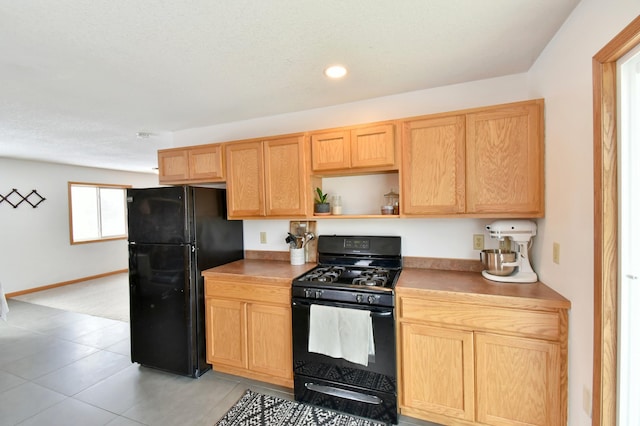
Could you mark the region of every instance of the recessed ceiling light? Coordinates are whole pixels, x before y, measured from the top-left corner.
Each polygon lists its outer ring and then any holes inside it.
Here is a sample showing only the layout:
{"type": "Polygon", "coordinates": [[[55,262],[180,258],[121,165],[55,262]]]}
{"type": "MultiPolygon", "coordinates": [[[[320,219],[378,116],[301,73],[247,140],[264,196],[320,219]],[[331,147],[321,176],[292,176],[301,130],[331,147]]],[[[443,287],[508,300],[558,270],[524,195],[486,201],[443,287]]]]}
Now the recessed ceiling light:
{"type": "Polygon", "coordinates": [[[152,133],[148,132],[145,132],[141,131],[136,133],[137,138],[146,139],[152,136],[152,133]]]}
{"type": "Polygon", "coordinates": [[[344,77],[347,73],[347,71],[345,67],[340,65],[334,65],[325,69],[324,72],[325,75],[330,78],[336,79],[344,77]]]}

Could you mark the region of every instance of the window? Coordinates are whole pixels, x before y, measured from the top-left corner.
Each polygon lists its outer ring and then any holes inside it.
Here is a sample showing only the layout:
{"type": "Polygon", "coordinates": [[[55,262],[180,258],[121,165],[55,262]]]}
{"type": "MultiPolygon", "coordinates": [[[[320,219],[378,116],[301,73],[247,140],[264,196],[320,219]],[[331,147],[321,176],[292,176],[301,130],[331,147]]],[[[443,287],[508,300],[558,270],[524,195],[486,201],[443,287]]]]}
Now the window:
{"type": "Polygon", "coordinates": [[[70,226],[70,242],[74,244],[126,238],[126,189],[130,186],[68,182],[70,226]]]}

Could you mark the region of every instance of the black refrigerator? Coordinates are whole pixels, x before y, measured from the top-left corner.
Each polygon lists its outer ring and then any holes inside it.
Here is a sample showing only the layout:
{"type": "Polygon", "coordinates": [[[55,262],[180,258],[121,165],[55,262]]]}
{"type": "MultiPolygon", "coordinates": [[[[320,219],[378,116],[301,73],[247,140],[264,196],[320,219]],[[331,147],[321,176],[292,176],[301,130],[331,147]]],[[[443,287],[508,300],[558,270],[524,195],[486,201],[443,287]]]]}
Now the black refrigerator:
{"type": "Polygon", "coordinates": [[[243,258],[243,222],[226,220],[226,194],[224,189],[183,186],[165,187],[127,190],[130,306],[131,360],[141,365],[196,378],[212,367],[206,363],[205,334],[204,280],[201,274],[203,270],[243,258]]]}

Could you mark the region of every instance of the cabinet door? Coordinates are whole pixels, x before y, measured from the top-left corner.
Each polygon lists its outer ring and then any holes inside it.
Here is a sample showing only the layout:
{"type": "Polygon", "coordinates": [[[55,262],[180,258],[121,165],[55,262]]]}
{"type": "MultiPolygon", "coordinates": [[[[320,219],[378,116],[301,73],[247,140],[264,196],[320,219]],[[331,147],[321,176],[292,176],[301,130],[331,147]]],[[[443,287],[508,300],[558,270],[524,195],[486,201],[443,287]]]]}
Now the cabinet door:
{"type": "Polygon", "coordinates": [[[304,165],[304,138],[301,136],[264,141],[265,200],[267,216],[305,216],[307,210],[306,177],[306,171],[304,165]]]}
{"type": "Polygon", "coordinates": [[[161,183],[171,183],[177,181],[183,181],[188,179],[189,175],[189,162],[188,155],[186,150],[175,150],[158,150],[158,159],[159,181],[161,183]]]}
{"type": "Polygon", "coordinates": [[[466,195],[467,213],[519,213],[542,217],[544,208],[543,167],[543,130],[542,126],[543,104],[541,100],[473,113],[467,115],[467,190],[466,195]]]}
{"type": "Polygon", "coordinates": [[[431,327],[407,323],[401,323],[401,406],[426,412],[466,420],[474,420],[474,391],[473,332],[431,327]]]}
{"type": "Polygon", "coordinates": [[[290,380],[293,376],[292,351],[291,310],[287,307],[271,306],[256,304],[250,304],[247,311],[248,319],[248,357],[250,370],[290,380]]]}
{"type": "Polygon", "coordinates": [[[396,161],[396,155],[394,133],[392,123],[386,125],[355,129],[351,131],[351,168],[395,166],[396,161]]]}
{"type": "Polygon", "coordinates": [[[413,215],[462,213],[465,208],[465,138],[464,115],[453,116],[404,122],[402,135],[403,151],[401,209],[404,214],[413,215]]]}
{"type": "Polygon", "coordinates": [[[256,142],[233,143],[227,144],[225,150],[227,166],[227,196],[228,214],[229,218],[242,217],[260,217],[265,215],[263,152],[261,140],[256,142]]]}
{"type": "Polygon", "coordinates": [[[206,310],[206,345],[207,361],[212,364],[222,364],[235,367],[247,368],[246,333],[245,311],[246,304],[242,302],[210,298],[205,298],[206,310]]]}
{"type": "Polygon", "coordinates": [[[188,150],[189,160],[189,178],[193,180],[202,181],[211,181],[211,182],[224,180],[223,155],[223,149],[221,145],[208,145],[201,148],[192,148],[188,150]]]}
{"type": "Polygon", "coordinates": [[[560,401],[560,349],[558,344],[545,341],[480,333],[476,333],[477,414],[479,422],[490,425],[528,425],[549,426],[561,424],[560,401]]]}
{"type": "Polygon", "coordinates": [[[341,131],[313,134],[311,136],[311,147],[312,171],[321,171],[345,169],[349,169],[351,165],[350,152],[350,131],[341,131]]]}

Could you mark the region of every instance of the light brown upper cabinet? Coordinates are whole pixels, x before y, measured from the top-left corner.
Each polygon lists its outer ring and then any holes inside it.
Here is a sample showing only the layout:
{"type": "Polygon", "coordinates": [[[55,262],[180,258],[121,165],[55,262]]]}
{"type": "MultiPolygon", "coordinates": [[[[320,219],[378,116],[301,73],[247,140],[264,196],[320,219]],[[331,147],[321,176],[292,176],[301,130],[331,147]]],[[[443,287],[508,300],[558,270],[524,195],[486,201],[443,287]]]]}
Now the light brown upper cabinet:
{"type": "Polygon", "coordinates": [[[316,173],[327,173],[353,172],[353,169],[364,169],[374,171],[394,170],[398,168],[398,151],[395,141],[393,124],[383,124],[364,127],[347,128],[329,131],[315,132],[311,133],[311,150],[312,170],[316,173]]]}
{"type": "Polygon", "coordinates": [[[465,208],[465,120],[463,115],[448,116],[405,121],[402,128],[402,180],[401,203],[403,214],[450,214],[463,213],[465,208]]]}
{"type": "Polygon", "coordinates": [[[220,182],[225,180],[225,174],[223,148],[222,144],[211,144],[194,147],[180,148],[162,150],[158,150],[159,183],[164,184],[174,184],[204,182],[220,182]]]}
{"type": "Polygon", "coordinates": [[[306,176],[304,157],[304,138],[301,134],[279,138],[229,143],[226,147],[227,173],[227,193],[228,215],[231,218],[288,217],[303,217],[307,215],[306,176]]]}
{"type": "Polygon", "coordinates": [[[466,151],[467,158],[466,193],[467,212],[483,214],[521,214],[531,217],[540,217],[544,216],[543,127],[543,100],[535,100],[480,110],[466,115],[467,146],[466,151]]]}
{"type": "Polygon", "coordinates": [[[401,171],[401,213],[405,215],[448,215],[462,215],[478,217],[544,217],[544,185],[543,100],[533,100],[451,113],[412,118],[402,121],[402,138],[403,160],[401,171]]]}
{"type": "Polygon", "coordinates": [[[265,215],[264,198],[264,157],[262,140],[242,143],[231,143],[226,146],[225,151],[227,162],[227,212],[229,218],[242,217],[260,217],[265,215]]]}
{"type": "Polygon", "coordinates": [[[227,182],[228,216],[235,219],[286,218],[312,217],[313,188],[322,187],[322,178],[387,173],[397,173],[400,185],[400,217],[458,217],[525,218],[544,217],[544,99],[532,100],[407,118],[390,121],[249,140],[162,150],[158,152],[160,184],[227,182]]]}

